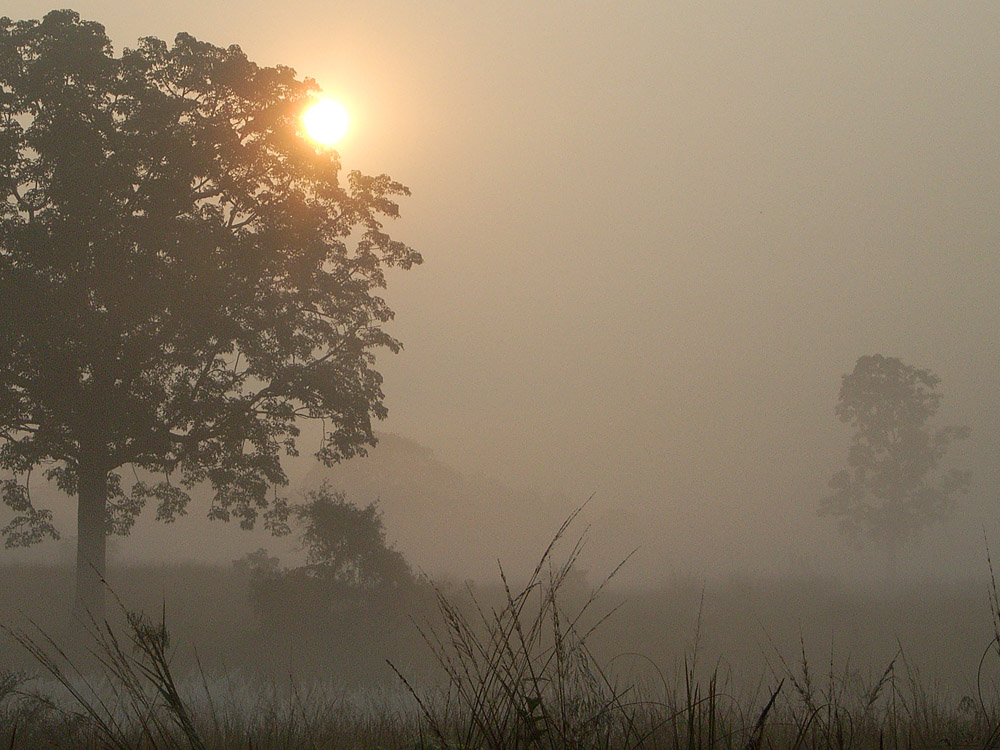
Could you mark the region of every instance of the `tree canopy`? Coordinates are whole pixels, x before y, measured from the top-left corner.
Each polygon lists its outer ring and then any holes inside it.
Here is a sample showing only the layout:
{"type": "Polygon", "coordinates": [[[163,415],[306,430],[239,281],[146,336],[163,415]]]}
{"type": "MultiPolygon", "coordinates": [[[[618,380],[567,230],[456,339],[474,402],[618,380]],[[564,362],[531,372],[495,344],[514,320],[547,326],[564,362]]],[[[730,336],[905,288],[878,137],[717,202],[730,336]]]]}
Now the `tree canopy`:
{"type": "MultiPolygon", "coordinates": [[[[295,453],[299,419],[323,420],[325,431],[316,457],[330,464],[375,444],[371,421],[387,414],[374,352],[401,346],[384,328],[394,314],[380,295],[387,267],[411,268],[421,255],[386,233],[382,222],[399,214],[396,198],[409,190],[386,175],[343,174],[338,154],[304,138],[299,117],[319,89],[287,67],[259,67],[236,46],[220,48],[181,33],[172,44],[148,37],[116,57],[103,27],[70,11],[53,11],[40,21],[0,19],[0,467],[16,477],[1,484],[3,501],[18,514],[4,530],[8,545],[27,544],[56,533],[48,511],[33,506],[23,478],[36,466],[79,500],[78,597],[88,566],[103,574],[105,533],[126,533],[145,504],[151,500],[161,521],[183,513],[196,483],[212,486],[211,517],[253,526],[260,516],[276,532],[286,529],[287,505],[274,489],[287,483],[280,458],[295,453]],[[163,477],[161,481],[123,481],[120,468],[129,465],[163,477]]],[[[84,599],[99,607],[92,580],[84,599]]]]}
{"type": "Polygon", "coordinates": [[[348,502],[344,493],[333,491],[326,484],[308,494],[306,503],[296,508],[296,513],[303,524],[302,540],[307,551],[307,574],[348,587],[364,589],[387,588],[409,585],[412,581],[412,574],[404,557],[387,542],[385,529],[376,502],[361,508],[348,502]]]}
{"type": "Polygon", "coordinates": [[[941,470],[940,465],[951,442],[968,436],[970,428],[950,426],[934,429],[928,424],[939,408],[943,394],[935,391],[941,380],[928,370],[907,365],[898,359],[875,354],[860,357],[851,373],[843,376],[836,412],[839,419],[854,429],[847,459],[848,468],[835,473],[829,484],[833,492],[821,501],[820,514],[839,518],[842,531],[855,542],[865,535],[891,555],[926,526],[947,519],[951,514],[958,495],[967,492],[972,473],[966,470],[941,470]]]}

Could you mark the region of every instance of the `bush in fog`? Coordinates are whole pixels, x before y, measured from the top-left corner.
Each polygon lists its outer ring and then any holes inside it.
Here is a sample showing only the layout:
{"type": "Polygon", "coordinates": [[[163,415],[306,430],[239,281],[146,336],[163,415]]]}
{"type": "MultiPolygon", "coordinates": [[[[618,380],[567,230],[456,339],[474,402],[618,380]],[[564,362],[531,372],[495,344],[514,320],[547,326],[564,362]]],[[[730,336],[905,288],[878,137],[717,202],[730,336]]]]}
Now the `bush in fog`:
{"type": "Polygon", "coordinates": [[[300,538],[306,554],[305,564],[295,567],[284,567],[263,548],[235,562],[236,568],[249,576],[249,594],[255,612],[268,629],[281,627],[289,617],[301,625],[345,625],[349,622],[385,620],[402,611],[404,604],[417,587],[417,581],[404,557],[388,543],[381,515],[375,503],[360,507],[348,501],[345,495],[325,485],[307,495],[307,501],[293,510],[301,526],[300,538]]]}
{"type": "Polygon", "coordinates": [[[280,561],[278,557],[271,556],[266,548],[260,548],[254,552],[247,553],[244,557],[234,561],[233,566],[236,573],[254,578],[266,577],[279,572],[280,561]]]}
{"type": "Polygon", "coordinates": [[[318,490],[309,493],[307,503],[296,509],[297,516],[304,525],[302,540],[306,547],[307,563],[303,570],[306,576],[348,589],[363,590],[406,587],[413,582],[411,571],[403,556],[387,543],[381,515],[374,502],[361,509],[348,501],[343,493],[332,491],[325,485],[318,490]]]}

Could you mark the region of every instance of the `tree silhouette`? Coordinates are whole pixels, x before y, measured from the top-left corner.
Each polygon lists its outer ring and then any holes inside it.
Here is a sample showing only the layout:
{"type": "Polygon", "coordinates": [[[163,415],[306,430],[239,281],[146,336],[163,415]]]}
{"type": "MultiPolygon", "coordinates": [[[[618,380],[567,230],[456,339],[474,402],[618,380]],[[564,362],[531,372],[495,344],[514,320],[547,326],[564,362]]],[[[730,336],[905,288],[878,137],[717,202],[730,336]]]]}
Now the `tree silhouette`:
{"type": "Polygon", "coordinates": [[[382,517],[375,502],[361,508],[348,501],[344,493],[334,491],[325,482],[322,487],[307,494],[306,503],[293,507],[301,528],[300,538],[306,553],[306,565],[290,568],[280,568],[278,559],[268,555],[267,550],[261,549],[234,562],[235,567],[251,579],[251,596],[258,614],[268,619],[286,620],[290,612],[309,611],[322,614],[332,608],[342,608],[365,601],[384,600],[414,587],[417,581],[403,555],[387,542],[382,517]]]}
{"type": "Polygon", "coordinates": [[[381,514],[374,502],[360,508],[348,502],[344,493],[333,491],[326,483],[318,489],[308,493],[306,503],[294,509],[303,526],[302,540],[307,552],[306,572],[309,576],[326,580],[349,588],[364,589],[388,589],[408,586],[414,581],[406,559],[387,542],[381,514]]]}
{"type": "Polygon", "coordinates": [[[421,256],[383,231],[382,220],[399,215],[394,198],[409,191],[391,178],[351,172],[342,184],[339,156],[302,138],[299,116],[318,88],[286,67],[257,67],[238,47],[220,48],[180,33],[172,46],[150,37],[115,58],[103,27],[70,11],[53,11],[40,21],[0,21],[0,467],[15,475],[0,485],[3,501],[18,514],[4,530],[7,545],[29,544],[55,534],[51,512],[32,505],[25,478],[36,466],[78,501],[77,608],[102,613],[106,534],[127,532],[146,502],[156,502],[156,518],[168,522],[185,511],[192,486],[207,482],[214,492],[208,516],[253,526],[259,515],[274,532],[286,531],[287,504],[275,489],[287,483],[279,457],[295,453],[298,419],[324,420],[324,436],[316,457],[329,464],[375,444],[371,420],[387,414],[373,352],[381,347],[397,352],[401,345],[383,329],[394,313],[376,292],[385,285],[385,268],[416,265],[421,256]],[[164,477],[125,486],[120,470],[130,465],[164,477]]]}
{"type": "Polygon", "coordinates": [[[876,354],[859,358],[852,373],[843,376],[836,413],[841,421],[852,426],[854,433],[848,453],[848,468],[835,474],[829,484],[834,492],[821,501],[819,514],[839,518],[842,532],[857,543],[863,535],[885,550],[892,560],[900,547],[926,526],[947,519],[953,510],[957,495],[967,493],[971,472],[963,470],[937,471],[952,439],[964,439],[969,433],[969,427],[947,427],[932,429],[927,423],[938,411],[942,395],[935,390],[940,381],[931,372],[905,364],[898,359],[876,354]]]}
{"type": "Polygon", "coordinates": [[[434,601],[433,590],[414,575],[404,556],[387,541],[381,514],[375,503],[360,507],[348,501],[345,495],[325,483],[293,508],[294,524],[305,553],[305,563],[287,568],[263,548],[234,562],[234,568],[244,576],[249,601],[260,629],[258,637],[272,649],[289,650],[289,658],[302,658],[301,667],[306,669],[335,655],[341,664],[365,665],[366,655],[377,656],[377,664],[383,663],[386,646],[400,629],[406,630],[413,615],[434,601]]]}

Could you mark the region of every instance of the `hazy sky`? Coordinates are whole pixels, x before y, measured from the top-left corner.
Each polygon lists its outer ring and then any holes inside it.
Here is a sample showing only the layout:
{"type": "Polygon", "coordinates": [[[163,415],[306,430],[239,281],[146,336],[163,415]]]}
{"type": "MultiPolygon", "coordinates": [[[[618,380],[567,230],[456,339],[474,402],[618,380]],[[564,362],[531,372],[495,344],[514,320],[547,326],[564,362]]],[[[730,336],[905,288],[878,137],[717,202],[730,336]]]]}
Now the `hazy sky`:
{"type": "MultiPolygon", "coordinates": [[[[861,354],[880,352],[932,370],[942,377],[943,419],[970,424],[974,436],[955,456],[975,470],[973,492],[956,527],[936,537],[935,554],[966,566],[980,554],[964,541],[987,522],[999,547],[1000,446],[1000,6],[995,2],[763,2],[684,0],[665,2],[281,2],[79,1],[74,9],[105,24],[118,50],[146,34],[170,39],[180,30],[219,45],[238,44],[260,65],[288,64],[346,103],[355,121],[340,149],[345,167],[388,173],[414,190],[393,230],[425,255],[424,266],[391,277],[388,293],[405,352],[381,359],[391,418],[381,427],[415,439],[465,473],[485,472],[517,487],[594,497],[598,510],[633,513],[655,541],[650,560],[743,566],[769,559],[795,565],[813,555],[834,561],[852,555],[814,510],[830,475],[844,463],[848,433],[832,413],[840,380],[861,354]]],[[[40,18],[51,6],[35,0],[4,0],[3,15],[40,18]]]]}

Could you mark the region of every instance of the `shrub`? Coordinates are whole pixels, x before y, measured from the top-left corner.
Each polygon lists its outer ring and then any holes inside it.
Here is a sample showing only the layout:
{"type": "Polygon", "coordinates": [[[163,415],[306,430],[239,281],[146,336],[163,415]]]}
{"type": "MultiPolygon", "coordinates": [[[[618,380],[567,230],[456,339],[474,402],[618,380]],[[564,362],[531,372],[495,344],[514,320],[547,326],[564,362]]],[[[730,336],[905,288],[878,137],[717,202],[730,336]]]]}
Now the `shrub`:
{"type": "Polygon", "coordinates": [[[423,590],[403,556],[386,542],[383,520],[375,503],[359,508],[326,484],[307,495],[306,502],[292,510],[301,526],[300,536],[306,555],[305,564],[295,567],[284,567],[263,548],[235,562],[234,566],[249,578],[249,601],[267,639],[286,643],[301,656],[315,653],[316,658],[328,659],[331,652],[345,654],[350,651],[358,658],[370,657],[381,662],[376,645],[407,622],[407,615],[423,590]],[[358,648],[371,643],[372,649],[358,648]]]}

